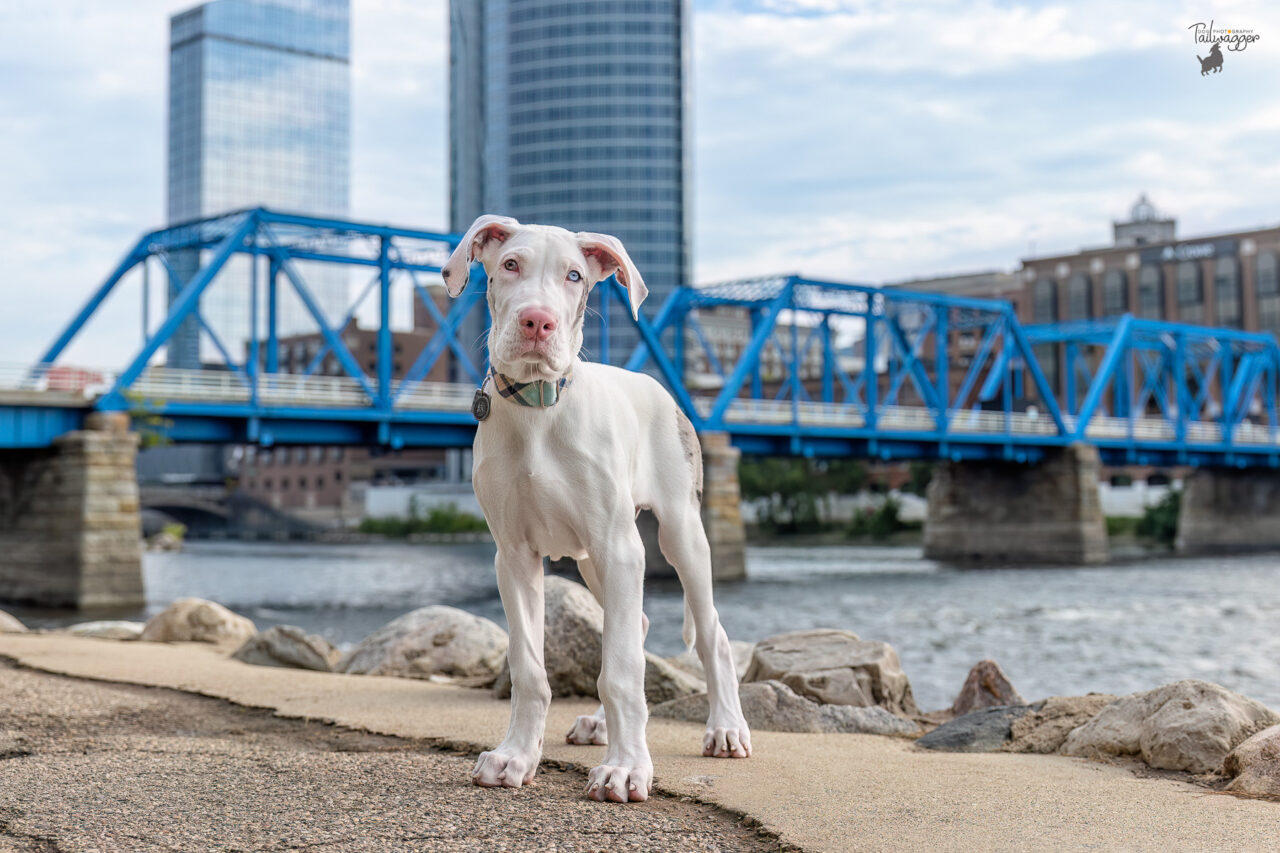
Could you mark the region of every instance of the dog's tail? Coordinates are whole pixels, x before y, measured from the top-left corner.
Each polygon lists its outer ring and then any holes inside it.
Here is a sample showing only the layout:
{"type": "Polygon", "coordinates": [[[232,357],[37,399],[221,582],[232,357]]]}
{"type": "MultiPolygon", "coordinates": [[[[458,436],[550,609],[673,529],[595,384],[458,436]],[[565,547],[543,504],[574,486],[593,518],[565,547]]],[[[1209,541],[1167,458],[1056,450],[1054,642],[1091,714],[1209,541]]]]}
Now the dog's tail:
{"type": "Polygon", "coordinates": [[[684,599],[682,638],[686,646],[686,650],[693,650],[696,638],[696,631],[691,607],[687,595],[684,599]]]}
{"type": "Polygon", "coordinates": [[[1206,60],[1202,58],[1197,55],[1196,58],[1203,64],[1205,61],[1206,60]]]}

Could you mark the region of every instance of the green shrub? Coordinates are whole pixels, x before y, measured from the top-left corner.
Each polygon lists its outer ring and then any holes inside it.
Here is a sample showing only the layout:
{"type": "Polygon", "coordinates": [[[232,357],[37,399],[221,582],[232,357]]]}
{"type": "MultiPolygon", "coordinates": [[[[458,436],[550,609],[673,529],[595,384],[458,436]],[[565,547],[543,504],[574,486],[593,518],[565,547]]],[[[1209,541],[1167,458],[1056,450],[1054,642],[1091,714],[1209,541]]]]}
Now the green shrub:
{"type": "Polygon", "coordinates": [[[759,510],[759,526],[775,534],[813,533],[829,526],[821,510],[821,500],[830,492],[847,494],[856,492],[865,487],[867,480],[866,466],[861,461],[846,459],[819,460],[799,458],[744,458],[738,467],[742,499],[755,502],[759,510]]]}
{"type": "Polygon", "coordinates": [[[886,539],[893,534],[904,530],[919,529],[919,523],[903,521],[900,516],[901,505],[896,499],[888,498],[877,508],[864,510],[856,513],[847,530],[848,536],[858,538],[886,539]]]}
{"type": "Polygon", "coordinates": [[[403,537],[418,533],[454,533],[483,532],[489,530],[484,519],[459,509],[456,504],[448,503],[433,507],[421,516],[416,497],[410,501],[410,514],[408,518],[395,517],[365,518],[358,528],[361,533],[377,534],[394,537],[403,537]]]}
{"type": "Polygon", "coordinates": [[[1172,545],[1176,539],[1181,498],[1180,492],[1171,488],[1159,502],[1146,508],[1143,515],[1137,522],[1135,531],[1138,535],[1166,545],[1172,545]]]}
{"type": "Polygon", "coordinates": [[[1105,518],[1106,529],[1109,536],[1126,536],[1135,534],[1140,519],[1123,516],[1109,516],[1105,518]]]}

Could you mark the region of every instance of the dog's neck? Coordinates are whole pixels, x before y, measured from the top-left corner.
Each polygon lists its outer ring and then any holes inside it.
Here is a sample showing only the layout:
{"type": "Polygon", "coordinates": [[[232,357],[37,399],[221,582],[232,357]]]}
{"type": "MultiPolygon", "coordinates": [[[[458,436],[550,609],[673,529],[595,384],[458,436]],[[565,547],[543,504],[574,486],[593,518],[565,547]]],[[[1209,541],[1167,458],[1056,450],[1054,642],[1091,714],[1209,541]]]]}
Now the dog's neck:
{"type": "Polygon", "coordinates": [[[489,379],[493,388],[500,397],[518,405],[535,408],[549,408],[557,403],[572,381],[572,364],[562,376],[552,380],[539,379],[528,382],[518,382],[500,373],[491,365],[489,379]]]}

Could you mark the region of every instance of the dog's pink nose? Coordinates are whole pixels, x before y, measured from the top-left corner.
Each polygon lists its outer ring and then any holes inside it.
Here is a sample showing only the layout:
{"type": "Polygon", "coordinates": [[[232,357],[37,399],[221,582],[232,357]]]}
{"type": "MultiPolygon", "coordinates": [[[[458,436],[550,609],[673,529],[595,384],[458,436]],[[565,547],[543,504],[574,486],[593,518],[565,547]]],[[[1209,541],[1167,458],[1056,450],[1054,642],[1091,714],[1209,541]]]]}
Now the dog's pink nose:
{"type": "Polygon", "coordinates": [[[546,340],[555,331],[557,324],[553,315],[547,310],[540,308],[527,308],[520,312],[517,319],[522,333],[525,338],[539,342],[546,340]]]}

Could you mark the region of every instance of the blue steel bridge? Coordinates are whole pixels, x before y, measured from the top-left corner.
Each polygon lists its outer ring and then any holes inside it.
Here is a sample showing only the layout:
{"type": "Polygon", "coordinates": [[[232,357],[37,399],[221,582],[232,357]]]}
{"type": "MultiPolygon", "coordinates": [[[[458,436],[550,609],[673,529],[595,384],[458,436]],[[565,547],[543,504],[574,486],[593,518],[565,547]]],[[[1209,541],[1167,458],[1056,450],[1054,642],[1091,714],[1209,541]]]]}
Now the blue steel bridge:
{"type": "MultiPolygon", "coordinates": [[[[679,289],[662,305],[647,305],[636,325],[641,340],[623,366],[651,372],[667,385],[699,431],[723,432],[747,454],[1037,461],[1052,449],[1081,441],[1097,446],[1105,463],[1244,467],[1280,466],[1280,420],[1277,415],[1280,349],[1271,335],[1121,317],[1093,322],[1022,326],[1009,303],[782,276],[679,289]],[[727,319],[746,346],[720,347],[708,331],[727,319]]],[[[468,338],[488,322],[482,271],[445,313],[426,290],[460,236],[297,215],[256,208],[149,232],[138,239],[35,364],[0,369],[0,447],[41,447],[81,424],[89,411],[122,411],[173,441],[444,447],[469,445],[475,426],[468,407],[486,367],[483,347],[468,338]],[[142,293],[140,344],[127,362],[107,367],[64,364],[64,352],[115,293],[133,288],[142,293]],[[250,340],[223,340],[201,312],[201,298],[235,257],[250,258],[243,300],[250,340]],[[390,316],[393,287],[409,287],[439,328],[416,362],[394,378],[390,316]],[[324,342],[304,372],[281,372],[279,303],[285,291],[296,294],[324,342]],[[326,316],[299,268],[318,264],[363,270],[369,278],[342,318],[326,316]],[[161,366],[166,347],[183,324],[196,323],[219,363],[193,371],[161,366]],[[373,370],[346,346],[342,331],[368,299],[376,302],[379,329],[373,370]],[[196,274],[180,281],[174,257],[183,252],[201,257],[196,274]],[[153,279],[169,294],[163,316],[149,317],[153,279]],[[447,352],[454,382],[423,381],[447,352]],[[341,366],[342,376],[317,373],[329,355],[341,366]]],[[[607,354],[610,312],[629,314],[624,290],[611,278],[593,293],[587,322],[599,324],[600,351],[607,354]]]]}

